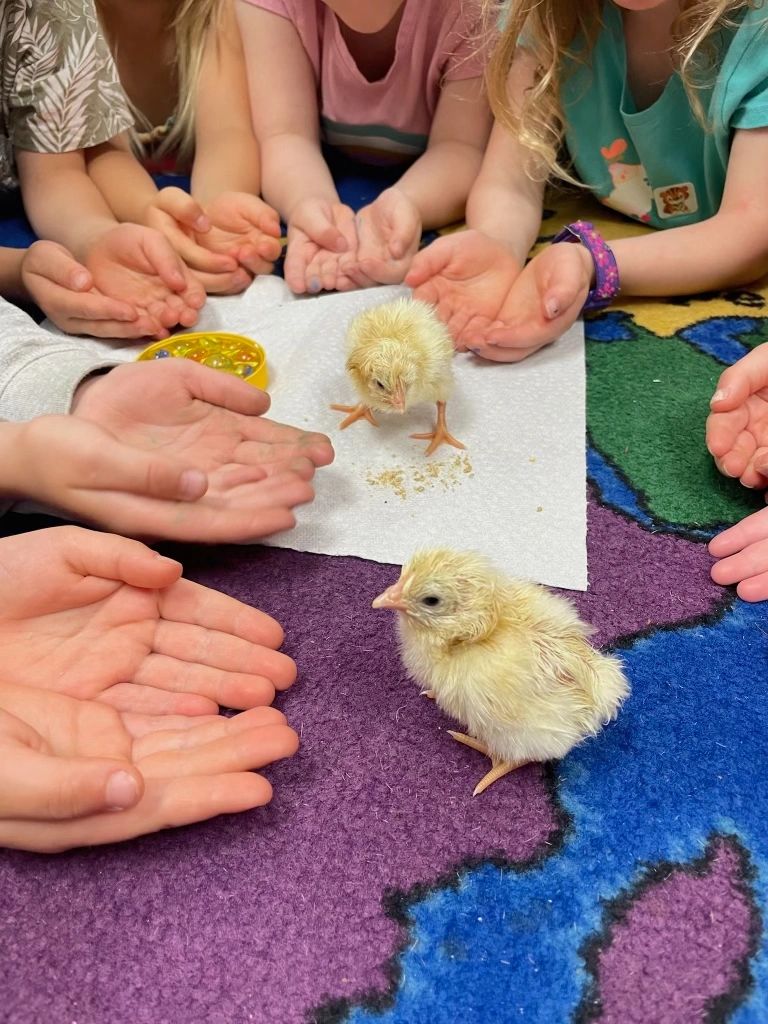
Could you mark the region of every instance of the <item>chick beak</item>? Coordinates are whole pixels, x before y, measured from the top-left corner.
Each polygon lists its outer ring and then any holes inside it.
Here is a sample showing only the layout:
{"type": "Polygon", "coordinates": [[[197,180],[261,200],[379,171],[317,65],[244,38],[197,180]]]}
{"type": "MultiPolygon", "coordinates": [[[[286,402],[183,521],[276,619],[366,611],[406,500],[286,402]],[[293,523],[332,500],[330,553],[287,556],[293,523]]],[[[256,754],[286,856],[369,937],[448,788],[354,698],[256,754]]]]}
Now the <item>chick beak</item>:
{"type": "Polygon", "coordinates": [[[398,383],[391,395],[390,401],[392,407],[397,413],[405,413],[405,401],[406,397],[404,384],[398,383]]]}
{"type": "Polygon", "coordinates": [[[403,586],[402,581],[399,581],[373,600],[372,604],[372,608],[377,609],[389,609],[393,610],[404,611],[406,606],[403,596],[403,586]]]}

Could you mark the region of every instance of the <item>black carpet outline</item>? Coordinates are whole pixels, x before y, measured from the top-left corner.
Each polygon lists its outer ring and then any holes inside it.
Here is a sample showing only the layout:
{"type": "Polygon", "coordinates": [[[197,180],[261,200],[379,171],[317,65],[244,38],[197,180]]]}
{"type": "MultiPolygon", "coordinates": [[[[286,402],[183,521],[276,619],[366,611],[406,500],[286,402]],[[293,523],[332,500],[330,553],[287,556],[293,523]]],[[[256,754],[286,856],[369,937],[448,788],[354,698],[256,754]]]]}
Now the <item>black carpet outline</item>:
{"type": "Polygon", "coordinates": [[[586,940],[579,952],[589,979],[580,1003],[572,1015],[572,1024],[591,1024],[600,1020],[603,1011],[598,978],[599,954],[610,947],[616,928],[625,923],[629,911],[649,891],[675,873],[683,873],[692,877],[705,877],[710,871],[720,844],[728,844],[735,851],[738,863],[736,884],[750,910],[747,954],[738,961],[735,982],[726,992],[708,1002],[702,1024],[719,1024],[726,1021],[736,1008],[741,1005],[753,989],[754,981],[749,964],[759,950],[763,924],[761,910],[750,882],[758,875],[746,847],[737,836],[729,833],[712,832],[708,838],[705,850],[701,857],[681,862],[664,861],[639,865],[642,874],[637,881],[610,900],[602,900],[603,910],[601,927],[586,940]]]}

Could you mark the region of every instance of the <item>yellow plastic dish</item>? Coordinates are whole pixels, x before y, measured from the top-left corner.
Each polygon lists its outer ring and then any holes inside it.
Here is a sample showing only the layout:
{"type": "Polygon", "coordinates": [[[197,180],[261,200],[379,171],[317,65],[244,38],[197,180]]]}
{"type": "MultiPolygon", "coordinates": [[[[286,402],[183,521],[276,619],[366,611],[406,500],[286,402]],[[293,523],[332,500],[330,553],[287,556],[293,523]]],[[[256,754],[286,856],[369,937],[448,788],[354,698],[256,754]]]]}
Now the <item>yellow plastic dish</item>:
{"type": "Polygon", "coordinates": [[[265,351],[259,343],[245,336],[223,332],[198,332],[175,335],[151,345],[140,353],[137,359],[141,361],[173,357],[188,358],[207,366],[235,375],[256,387],[266,391],[269,382],[265,351]]]}

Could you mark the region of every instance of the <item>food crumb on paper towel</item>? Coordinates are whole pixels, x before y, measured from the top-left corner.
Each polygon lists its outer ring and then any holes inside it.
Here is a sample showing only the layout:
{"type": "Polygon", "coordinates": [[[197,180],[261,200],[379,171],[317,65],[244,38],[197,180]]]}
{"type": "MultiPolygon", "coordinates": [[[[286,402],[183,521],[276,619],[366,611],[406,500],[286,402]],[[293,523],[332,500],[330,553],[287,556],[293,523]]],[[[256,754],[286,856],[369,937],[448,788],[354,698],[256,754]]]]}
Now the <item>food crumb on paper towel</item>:
{"type": "Polygon", "coordinates": [[[369,471],[366,479],[370,486],[387,488],[393,491],[401,500],[405,500],[410,489],[418,495],[429,489],[439,486],[446,491],[454,489],[462,483],[464,477],[474,477],[473,466],[467,454],[463,453],[448,459],[432,461],[427,464],[421,463],[414,463],[408,466],[391,468],[377,472],[369,471]]]}

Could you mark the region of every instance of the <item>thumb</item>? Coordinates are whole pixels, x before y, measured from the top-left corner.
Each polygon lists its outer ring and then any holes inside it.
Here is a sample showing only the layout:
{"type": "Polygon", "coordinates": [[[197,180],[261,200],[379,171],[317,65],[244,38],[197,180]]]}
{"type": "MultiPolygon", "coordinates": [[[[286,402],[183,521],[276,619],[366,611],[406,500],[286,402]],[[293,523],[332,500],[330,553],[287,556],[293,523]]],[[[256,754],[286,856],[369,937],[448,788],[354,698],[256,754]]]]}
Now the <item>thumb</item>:
{"type": "Polygon", "coordinates": [[[589,279],[585,277],[584,265],[575,246],[566,247],[561,245],[546,251],[542,256],[538,278],[542,320],[555,320],[574,305],[578,301],[581,306],[589,290],[589,279]]]}
{"type": "Polygon", "coordinates": [[[44,820],[65,820],[112,811],[124,811],[136,805],[144,793],[144,781],[139,771],[126,760],[95,758],[60,758],[30,750],[14,756],[14,785],[4,787],[0,803],[3,817],[44,820]]]}
{"type": "Polygon", "coordinates": [[[408,273],[405,278],[405,284],[412,288],[416,288],[425,283],[433,277],[443,272],[450,263],[454,254],[455,240],[451,235],[439,238],[434,242],[423,249],[415,255],[408,273]]]}
{"type": "Polygon", "coordinates": [[[718,381],[717,388],[710,402],[710,406],[713,412],[729,412],[739,407],[753,394],[768,384],[768,353],[765,346],[760,345],[723,372],[718,381]]]}
{"type": "Polygon", "coordinates": [[[141,589],[160,589],[171,585],[181,577],[182,565],[173,559],[161,555],[141,542],[113,534],[102,533],[72,526],[74,527],[58,527],[51,531],[53,542],[59,545],[58,556],[65,559],[72,571],[82,576],[122,582],[141,589]]]}
{"type": "Polygon", "coordinates": [[[315,244],[324,249],[334,252],[346,252],[348,248],[347,242],[343,234],[331,221],[321,208],[314,206],[305,212],[298,225],[315,244]]]}
{"type": "Polygon", "coordinates": [[[154,205],[162,210],[179,223],[199,233],[203,233],[211,229],[210,220],[202,207],[190,194],[175,186],[170,186],[160,190],[154,200],[154,205]]]}
{"type": "Polygon", "coordinates": [[[116,439],[104,437],[94,458],[90,485],[84,485],[99,491],[112,490],[131,493],[141,497],[147,497],[173,501],[195,501],[205,493],[208,487],[208,478],[204,472],[167,456],[138,450],[116,439]]]}

